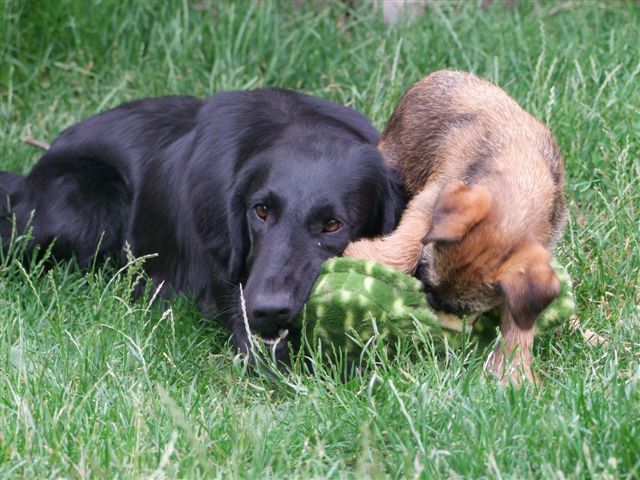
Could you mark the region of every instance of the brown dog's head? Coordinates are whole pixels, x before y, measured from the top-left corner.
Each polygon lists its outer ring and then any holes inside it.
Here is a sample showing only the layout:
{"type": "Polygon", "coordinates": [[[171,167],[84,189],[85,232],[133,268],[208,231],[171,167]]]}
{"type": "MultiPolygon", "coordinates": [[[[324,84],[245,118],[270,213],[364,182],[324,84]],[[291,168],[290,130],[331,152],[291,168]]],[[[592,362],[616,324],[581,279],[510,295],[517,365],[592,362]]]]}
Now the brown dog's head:
{"type": "Polygon", "coordinates": [[[511,237],[508,222],[497,213],[492,196],[488,189],[480,185],[468,185],[462,182],[453,182],[445,186],[439,195],[433,210],[431,227],[423,240],[424,248],[417,274],[425,285],[429,301],[435,309],[457,314],[486,311],[501,304],[508,309],[519,327],[526,329],[531,328],[540,312],[560,293],[560,283],[550,264],[551,254],[541,243],[529,237],[511,237]]]}

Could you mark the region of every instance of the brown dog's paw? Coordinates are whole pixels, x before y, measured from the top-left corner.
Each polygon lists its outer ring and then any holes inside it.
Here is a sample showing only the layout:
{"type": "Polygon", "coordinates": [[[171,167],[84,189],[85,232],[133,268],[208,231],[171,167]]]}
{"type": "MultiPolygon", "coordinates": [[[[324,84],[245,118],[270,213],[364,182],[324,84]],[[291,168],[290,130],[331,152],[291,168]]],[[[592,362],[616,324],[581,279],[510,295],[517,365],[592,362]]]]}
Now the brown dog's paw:
{"type": "Polygon", "coordinates": [[[541,380],[537,374],[531,369],[531,357],[519,351],[514,352],[510,359],[505,358],[503,346],[499,345],[487,358],[484,365],[484,369],[503,384],[508,385],[510,384],[518,387],[525,383],[531,383],[540,384],[541,380]]]}

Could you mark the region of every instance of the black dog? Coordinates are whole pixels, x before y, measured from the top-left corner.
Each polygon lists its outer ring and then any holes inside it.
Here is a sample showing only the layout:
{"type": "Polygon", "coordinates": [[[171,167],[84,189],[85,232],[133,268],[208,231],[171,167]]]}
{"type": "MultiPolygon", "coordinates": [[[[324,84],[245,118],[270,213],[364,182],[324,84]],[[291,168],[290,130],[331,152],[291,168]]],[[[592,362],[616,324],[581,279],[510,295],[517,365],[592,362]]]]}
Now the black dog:
{"type": "Polygon", "coordinates": [[[163,280],[174,290],[193,295],[204,313],[218,316],[233,332],[237,346],[247,351],[247,337],[239,306],[238,284],[243,284],[250,329],[271,345],[280,337],[276,354],[285,361],[288,341],[296,342],[300,333],[290,327],[290,321],[300,312],[324,259],[340,254],[351,240],[389,233],[397,223],[404,201],[401,187],[375,147],[379,135],[361,113],[318,98],[282,89],[262,89],[254,91],[221,93],[205,100],[188,97],[169,97],[134,101],[65,129],[26,177],[0,171],[0,234],[5,250],[8,245],[14,217],[19,232],[25,229],[31,215],[33,244],[53,244],[53,256],[59,260],[75,256],[81,265],[90,264],[96,256],[121,259],[126,241],[136,256],[158,253],[144,267],[156,285],[163,280]]]}

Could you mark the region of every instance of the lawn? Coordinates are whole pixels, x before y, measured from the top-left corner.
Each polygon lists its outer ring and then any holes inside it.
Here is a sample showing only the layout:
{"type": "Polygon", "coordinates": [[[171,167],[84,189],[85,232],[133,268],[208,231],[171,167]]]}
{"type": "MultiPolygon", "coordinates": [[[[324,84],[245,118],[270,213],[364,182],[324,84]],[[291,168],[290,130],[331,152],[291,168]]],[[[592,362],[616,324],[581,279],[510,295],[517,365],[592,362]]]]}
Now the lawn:
{"type": "Polygon", "coordinates": [[[640,5],[628,2],[519,2],[520,6],[481,6],[482,2],[434,3],[423,17],[389,26],[363,1],[348,9],[341,3],[288,4],[265,1],[252,3],[65,1],[38,2],[6,0],[0,4],[0,169],[27,172],[41,152],[20,142],[25,135],[50,142],[63,128],[98,111],[135,98],[177,93],[204,96],[223,90],[279,85],[347,104],[365,112],[381,130],[401,93],[424,74],[443,68],[467,69],[502,86],[526,109],[549,124],[566,160],[570,220],[557,254],[573,276],[581,323],[608,338],[608,345],[590,346],[576,333],[545,336],[535,344],[536,366],[544,383],[518,389],[497,384],[482,373],[483,355],[469,346],[444,356],[433,354],[427,341],[401,344],[397,356],[388,358],[380,341],[364,355],[367,371],[345,383],[333,365],[319,365],[312,375],[297,367],[290,374],[265,377],[248,373],[221,326],[203,321],[189,299],[178,299],[170,305],[130,296],[139,270],[96,266],[86,273],[67,263],[48,270],[37,264],[23,265],[10,255],[0,258],[0,477],[5,478],[171,478],[370,477],[413,478],[635,478],[640,477],[640,141],[640,5]]]}

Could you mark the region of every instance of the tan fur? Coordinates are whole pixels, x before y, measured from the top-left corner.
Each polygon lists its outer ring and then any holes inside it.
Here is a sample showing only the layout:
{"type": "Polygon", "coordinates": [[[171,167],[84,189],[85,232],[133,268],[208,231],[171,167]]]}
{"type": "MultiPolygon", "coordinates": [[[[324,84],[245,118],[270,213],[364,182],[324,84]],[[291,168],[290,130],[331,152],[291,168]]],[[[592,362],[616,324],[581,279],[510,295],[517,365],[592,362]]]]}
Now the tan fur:
{"type": "MultiPolygon", "coordinates": [[[[512,372],[519,371],[531,378],[530,360],[535,320],[540,312],[559,292],[559,282],[550,266],[550,251],[561,234],[565,216],[563,196],[564,166],[556,144],[547,128],[524,110],[501,89],[468,73],[441,71],[428,76],[418,82],[402,97],[384,131],[378,147],[388,163],[399,171],[412,198],[395,232],[385,238],[357,241],[348,247],[344,255],[377,260],[409,273],[418,272],[431,295],[453,310],[478,313],[500,305],[503,311],[501,323],[506,353],[516,352],[508,377],[519,380],[512,372]]],[[[492,369],[502,377],[504,373],[504,354],[496,350],[492,369]]]]}
{"type": "Polygon", "coordinates": [[[523,378],[530,380],[535,377],[531,369],[531,355],[534,338],[534,329],[525,330],[518,328],[510,312],[506,309],[502,311],[500,328],[502,337],[502,342],[490,356],[487,362],[487,366],[503,380],[510,380],[515,384],[519,384],[523,378]]]}

